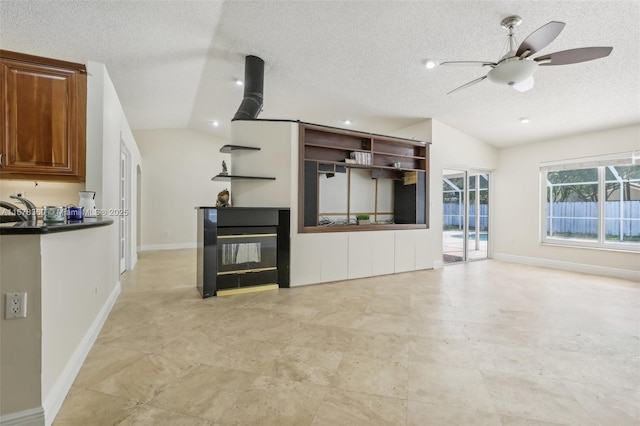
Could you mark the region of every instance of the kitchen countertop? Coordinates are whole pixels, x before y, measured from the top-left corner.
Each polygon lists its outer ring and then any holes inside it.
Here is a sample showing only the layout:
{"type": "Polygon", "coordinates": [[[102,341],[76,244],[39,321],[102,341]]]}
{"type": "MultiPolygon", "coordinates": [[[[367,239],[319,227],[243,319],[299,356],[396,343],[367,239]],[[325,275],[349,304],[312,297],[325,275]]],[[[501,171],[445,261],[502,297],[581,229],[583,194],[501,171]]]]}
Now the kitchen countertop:
{"type": "Polygon", "coordinates": [[[23,222],[12,222],[0,223],[0,235],[8,235],[43,234],[64,232],[75,231],[90,228],[106,226],[113,224],[114,220],[106,217],[99,217],[97,218],[86,218],[82,221],[77,221],[54,223],[45,223],[39,220],[35,223],[23,222]]]}

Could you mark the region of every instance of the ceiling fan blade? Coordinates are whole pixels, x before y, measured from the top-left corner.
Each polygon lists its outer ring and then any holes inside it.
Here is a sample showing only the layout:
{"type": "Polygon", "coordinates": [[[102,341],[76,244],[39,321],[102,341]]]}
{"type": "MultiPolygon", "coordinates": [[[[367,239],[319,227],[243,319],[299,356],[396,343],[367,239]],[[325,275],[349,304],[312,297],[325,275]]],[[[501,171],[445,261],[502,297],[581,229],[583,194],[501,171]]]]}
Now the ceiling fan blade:
{"type": "Polygon", "coordinates": [[[597,59],[605,57],[609,55],[613,48],[611,47],[586,47],[584,48],[577,48],[553,53],[535,58],[534,61],[538,62],[541,66],[573,64],[597,59]]]}
{"type": "Polygon", "coordinates": [[[516,56],[525,58],[533,54],[547,46],[549,44],[558,36],[565,26],[565,22],[551,21],[530,34],[521,44],[516,52],[516,56]]]}
{"type": "Polygon", "coordinates": [[[493,67],[497,65],[498,64],[494,62],[482,61],[446,61],[448,62],[443,62],[439,65],[457,66],[478,67],[486,66],[490,66],[493,67]]]}
{"type": "Polygon", "coordinates": [[[447,93],[447,95],[463,89],[465,88],[476,84],[487,78],[487,76],[483,76],[479,78],[471,81],[447,93]]]}
{"type": "Polygon", "coordinates": [[[533,75],[525,80],[519,83],[513,84],[512,87],[519,92],[525,92],[532,89],[534,86],[534,80],[533,75]]]}

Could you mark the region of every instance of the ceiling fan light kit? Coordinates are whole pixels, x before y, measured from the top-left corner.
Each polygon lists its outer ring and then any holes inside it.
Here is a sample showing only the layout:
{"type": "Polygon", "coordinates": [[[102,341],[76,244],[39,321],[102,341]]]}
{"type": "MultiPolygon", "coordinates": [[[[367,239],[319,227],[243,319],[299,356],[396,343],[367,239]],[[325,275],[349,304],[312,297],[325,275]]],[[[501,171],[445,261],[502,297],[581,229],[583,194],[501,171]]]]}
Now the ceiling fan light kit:
{"type": "Polygon", "coordinates": [[[605,57],[611,53],[613,47],[589,47],[566,50],[549,54],[535,58],[530,57],[548,45],[564,30],[565,22],[552,21],[541,27],[532,33],[516,48],[514,28],[521,24],[522,20],[519,16],[509,16],[501,21],[501,26],[508,30],[509,51],[497,62],[481,61],[447,61],[439,65],[470,66],[491,67],[487,75],[471,81],[449,92],[450,94],[478,83],[488,78],[493,83],[510,86],[521,93],[533,89],[534,83],[533,74],[537,71],[538,66],[563,65],[589,61],[605,57]]]}
{"type": "Polygon", "coordinates": [[[520,60],[516,57],[512,57],[501,62],[500,65],[493,68],[487,74],[489,80],[497,84],[509,85],[511,86],[529,79],[534,74],[538,67],[536,62],[529,60],[520,60]]]}

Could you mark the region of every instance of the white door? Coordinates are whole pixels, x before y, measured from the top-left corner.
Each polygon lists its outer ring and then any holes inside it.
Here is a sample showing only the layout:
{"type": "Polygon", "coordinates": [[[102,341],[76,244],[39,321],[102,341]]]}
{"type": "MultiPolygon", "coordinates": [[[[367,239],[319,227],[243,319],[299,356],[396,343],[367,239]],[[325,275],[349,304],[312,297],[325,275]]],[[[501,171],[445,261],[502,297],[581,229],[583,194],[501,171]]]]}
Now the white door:
{"type": "Polygon", "coordinates": [[[118,217],[119,221],[119,267],[121,275],[126,269],[126,242],[128,210],[127,201],[127,182],[126,178],[127,170],[127,156],[125,152],[121,151],[120,176],[120,201],[119,205],[120,213],[118,217]]]}

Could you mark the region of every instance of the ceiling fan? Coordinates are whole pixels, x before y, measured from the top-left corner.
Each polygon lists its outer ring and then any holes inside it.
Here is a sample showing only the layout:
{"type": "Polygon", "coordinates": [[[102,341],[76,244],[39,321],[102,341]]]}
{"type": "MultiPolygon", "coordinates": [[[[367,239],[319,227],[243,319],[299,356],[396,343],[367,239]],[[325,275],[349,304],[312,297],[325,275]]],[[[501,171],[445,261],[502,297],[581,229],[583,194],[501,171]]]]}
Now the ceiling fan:
{"type": "Polygon", "coordinates": [[[608,56],[613,48],[609,47],[589,47],[566,50],[532,58],[531,56],[548,45],[558,36],[565,26],[565,22],[552,21],[541,27],[532,33],[516,48],[516,42],[513,30],[523,21],[519,16],[511,16],[501,20],[501,26],[509,31],[508,38],[508,52],[496,62],[484,61],[450,61],[441,63],[440,65],[491,67],[488,74],[465,84],[447,93],[450,94],[481,82],[487,78],[494,83],[511,86],[518,91],[523,92],[530,90],[534,85],[533,75],[539,66],[564,65],[588,61],[608,56]]]}

